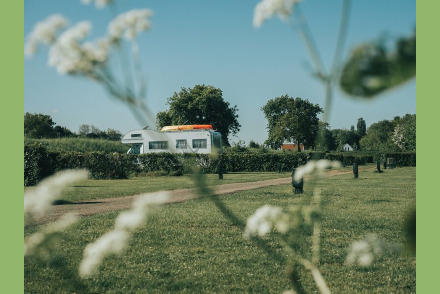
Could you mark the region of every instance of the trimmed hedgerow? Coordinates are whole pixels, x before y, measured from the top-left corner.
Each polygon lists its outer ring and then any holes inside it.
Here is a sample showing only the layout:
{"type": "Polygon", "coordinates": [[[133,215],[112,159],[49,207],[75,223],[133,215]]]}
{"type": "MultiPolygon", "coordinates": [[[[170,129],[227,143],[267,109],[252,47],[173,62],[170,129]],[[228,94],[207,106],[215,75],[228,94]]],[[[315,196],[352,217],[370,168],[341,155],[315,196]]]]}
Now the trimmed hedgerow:
{"type": "Polygon", "coordinates": [[[45,146],[39,143],[33,143],[31,144],[26,144],[24,147],[24,186],[29,186],[34,185],[39,182],[43,178],[52,174],[55,172],[50,154],[45,146]]]}
{"type": "MultiPolygon", "coordinates": [[[[343,165],[352,165],[355,161],[359,164],[371,163],[378,159],[378,154],[355,152],[322,153],[318,152],[272,152],[250,153],[234,153],[230,152],[220,155],[198,154],[187,154],[153,153],[137,155],[130,155],[117,153],[91,152],[82,153],[72,152],[48,151],[44,145],[32,143],[34,144],[25,144],[24,155],[24,186],[34,185],[47,176],[64,169],[87,168],[90,172],[90,177],[97,179],[120,179],[127,178],[131,175],[135,175],[158,172],[159,174],[178,175],[190,173],[194,167],[200,167],[204,173],[218,173],[221,161],[222,173],[233,172],[260,172],[291,171],[293,167],[302,165],[313,159],[319,159],[323,158],[341,161],[343,165]]],[[[393,157],[396,161],[397,166],[416,166],[416,155],[414,151],[408,153],[392,153],[380,154],[380,157],[393,157]]]]}
{"type": "Polygon", "coordinates": [[[329,160],[336,161],[340,161],[343,166],[351,165],[356,162],[356,163],[364,165],[364,164],[369,163],[373,163],[374,161],[374,155],[370,153],[354,152],[330,152],[332,153],[327,153],[324,158],[329,160]]]}
{"type": "Polygon", "coordinates": [[[416,166],[416,152],[395,152],[393,153],[385,153],[385,158],[394,158],[396,165],[401,167],[406,166],[416,166]]]}

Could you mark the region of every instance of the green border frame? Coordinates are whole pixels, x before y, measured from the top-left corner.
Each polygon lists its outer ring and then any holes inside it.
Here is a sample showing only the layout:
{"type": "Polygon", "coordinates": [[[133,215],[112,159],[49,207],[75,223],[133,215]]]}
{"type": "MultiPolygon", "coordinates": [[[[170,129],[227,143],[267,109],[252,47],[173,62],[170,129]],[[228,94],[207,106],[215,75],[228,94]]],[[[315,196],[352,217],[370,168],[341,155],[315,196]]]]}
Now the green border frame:
{"type": "Polygon", "coordinates": [[[23,111],[24,107],[23,78],[23,68],[24,60],[23,56],[24,40],[23,34],[24,26],[24,1],[2,1],[0,5],[1,16],[0,21],[0,34],[3,38],[0,57],[1,71],[1,97],[0,101],[1,109],[0,122],[2,139],[1,152],[3,156],[0,171],[1,182],[7,188],[2,188],[1,193],[2,201],[0,217],[1,232],[6,233],[2,238],[1,253],[0,291],[4,293],[17,293],[24,292],[24,285],[23,281],[24,269],[23,244],[23,226],[24,222],[23,215],[23,168],[24,164],[23,153],[23,111]]]}
{"type": "Polygon", "coordinates": [[[439,70],[438,60],[435,56],[440,52],[440,43],[436,40],[438,35],[438,13],[440,6],[439,2],[433,1],[417,1],[417,33],[418,37],[417,50],[417,72],[419,80],[417,87],[417,144],[418,148],[417,155],[417,244],[417,293],[435,293],[438,286],[435,285],[438,278],[438,255],[439,247],[438,238],[438,218],[440,206],[440,198],[434,185],[439,182],[438,159],[435,153],[439,140],[439,136],[436,130],[439,114],[440,104],[437,99],[439,70]]]}
{"type": "MultiPolygon", "coordinates": [[[[2,115],[0,115],[2,135],[4,139],[1,151],[4,155],[0,176],[2,183],[6,183],[6,188],[2,192],[3,199],[2,212],[0,216],[1,230],[6,233],[2,243],[1,257],[2,263],[0,276],[2,281],[0,288],[4,293],[17,293],[24,292],[23,279],[23,202],[21,196],[23,192],[23,120],[23,22],[24,1],[3,1],[0,7],[2,13],[0,29],[2,34],[6,39],[2,44],[1,64],[2,96],[1,103],[2,115]]],[[[437,26],[434,21],[439,19],[440,3],[433,1],[417,1],[417,21],[418,41],[417,72],[419,76],[419,82],[417,86],[417,112],[418,116],[417,141],[418,148],[417,183],[417,241],[418,245],[417,252],[418,265],[417,270],[417,293],[433,293],[438,270],[437,263],[438,258],[436,253],[438,249],[437,236],[437,218],[440,201],[434,185],[438,179],[438,171],[433,152],[439,137],[435,131],[440,103],[436,101],[438,91],[437,87],[439,74],[436,60],[434,56],[440,51],[440,46],[436,40],[438,35],[437,26]]]]}

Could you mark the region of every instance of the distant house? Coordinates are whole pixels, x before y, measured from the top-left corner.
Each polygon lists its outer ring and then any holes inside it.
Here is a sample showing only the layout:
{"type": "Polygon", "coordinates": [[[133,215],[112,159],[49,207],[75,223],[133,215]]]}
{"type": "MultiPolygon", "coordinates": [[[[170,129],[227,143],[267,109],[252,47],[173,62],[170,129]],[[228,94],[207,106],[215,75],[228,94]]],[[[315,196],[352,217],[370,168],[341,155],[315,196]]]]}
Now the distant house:
{"type": "Polygon", "coordinates": [[[343,151],[352,151],[354,150],[352,146],[347,143],[343,145],[342,150],[343,151]]]}
{"type": "MultiPolygon", "coordinates": [[[[297,144],[295,143],[283,143],[281,146],[281,150],[286,150],[295,151],[299,150],[297,148],[297,144]]],[[[304,145],[302,144],[300,144],[300,150],[303,151],[304,151],[304,145]]]]}

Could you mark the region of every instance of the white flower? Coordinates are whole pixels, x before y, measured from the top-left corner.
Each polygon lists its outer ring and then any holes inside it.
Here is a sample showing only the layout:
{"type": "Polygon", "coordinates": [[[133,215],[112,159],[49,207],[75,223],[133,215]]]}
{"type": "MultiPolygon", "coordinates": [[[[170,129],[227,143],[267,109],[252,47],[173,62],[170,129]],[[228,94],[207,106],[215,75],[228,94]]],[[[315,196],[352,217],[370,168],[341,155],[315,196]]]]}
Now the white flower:
{"type": "Polygon", "coordinates": [[[276,14],[283,20],[286,20],[288,16],[293,12],[293,6],[301,0],[263,0],[255,6],[254,12],[253,25],[257,28],[261,26],[264,21],[272,17],[276,14]]]}
{"type": "Polygon", "coordinates": [[[53,14],[42,21],[35,24],[33,30],[27,37],[27,41],[25,47],[25,52],[26,56],[31,57],[37,52],[39,42],[40,43],[47,44],[51,44],[55,42],[57,35],[58,31],[68,25],[68,20],[59,14],[53,14]]]}
{"type": "Polygon", "coordinates": [[[94,273],[102,262],[105,257],[112,254],[121,254],[125,248],[127,243],[130,236],[129,232],[119,230],[115,230],[106,233],[93,243],[87,245],[84,251],[84,257],[81,263],[79,268],[79,272],[82,277],[88,276],[94,273]]]}
{"type": "Polygon", "coordinates": [[[310,161],[305,165],[301,166],[295,170],[294,179],[296,181],[300,181],[305,175],[310,174],[315,174],[319,176],[322,176],[327,169],[336,168],[342,167],[339,161],[332,161],[324,159],[320,159],[322,160],[314,161],[310,161]]]}
{"type": "Polygon", "coordinates": [[[275,227],[279,232],[283,234],[287,232],[290,228],[289,221],[289,215],[281,209],[283,208],[266,205],[256,210],[254,214],[248,218],[247,223],[244,234],[244,238],[248,238],[252,236],[258,236],[262,237],[269,233],[275,227]]]}
{"type": "Polygon", "coordinates": [[[133,231],[138,227],[143,224],[147,216],[152,212],[152,208],[165,202],[169,197],[167,193],[163,192],[152,194],[146,194],[138,196],[135,200],[133,204],[133,209],[129,211],[123,212],[119,215],[115,221],[115,228],[120,230],[124,230],[133,231]]]}
{"type": "Polygon", "coordinates": [[[52,203],[68,185],[78,180],[87,179],[89,173],[85,170],[67,170],[58,173],[42,181],[34,188],[30,188],[24,195],[24,214],[27,215],[36,215],[34,216],[43,215],[52,205],[52,203]]]}
{"type": "Polygon", "coordinates": [[[113,254],[121,254],[128,245],[129,239],[134,230],[143,224],[148,215],[152,213],[152,208],[164,203],[169,197],[168,193],[163,192],[139,195],[133,202],[133,208],[129,211],[120,213],[115,222],[115,229],[105,234],[92,243],[87,245],[84,251],[83,258],[79,268],[79,272],[80,276],[85,277],[89,276],[95,273],[106,256],[113,254]]]}
{"type": "Polygon", "coordinates": [[[134,39],[140,33],[149,29],[151,25],[150,18],[153,14],[152,10],[146,9],[142,9],[138,10],[132,10],[122,14],[118,15],[115,19],[111,21],[108,27],[108,32],[111,40],[115,42],[119,40],[124,37],[125,39],[130,40],[134,39]]]}
{"type": "MultiPolygon", "coordinates": [[[[113,0],[95,0],[95,4],[96,8],[101,9],[105,8],[104,7],[113,3],[113,0]]],[[[94,1],[92,0],[81,0],[81,1],[84,5],[88,5],[92,3],[94,1]]]]}
{"type": "Polygon", "coordinates": [[[380,258],[384,253],[387,248],[385,243],[374,235],[369,235],[363,240],[353,242],[349,249],[349,252],[346,259],[345,263],[348,265],[358,265],[362,267],[367,267],[372,265],[376,259],[380,258]]]}
{"type": "Polygon", "coordinates": [[[30,255],[34,253],[35,249],[56,234],[63,232],[67,228],[73,224],[78,220],[78,216],[71,214],[66,214],[61,217],[58,221],[50,224],[40,232],[35,233],[24,240],[24,256],[30,255]]]}
{"type": "Polygon", "coordinates": [[[108,60],[109,48],[108,42],[102,38],[96,42],[81,43],[91,30],[91,25],[88,21],[83,21],[66,30],[58,39],[56,43],[52,46],[49,52],[49,56],[48,65],[56,68],[60,74],[87,74],[92,72],[95,66],[103,64],[108,60]]]}

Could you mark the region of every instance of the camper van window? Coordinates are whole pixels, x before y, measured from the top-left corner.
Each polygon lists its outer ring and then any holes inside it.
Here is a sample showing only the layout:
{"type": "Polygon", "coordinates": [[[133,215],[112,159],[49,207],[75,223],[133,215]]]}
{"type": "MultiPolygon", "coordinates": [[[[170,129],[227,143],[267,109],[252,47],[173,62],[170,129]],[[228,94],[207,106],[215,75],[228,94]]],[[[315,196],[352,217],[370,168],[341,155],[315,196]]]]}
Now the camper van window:
{"type": "Polygon", "coordinates": [[[219,151],[221,148],[221,136],[214,136],[213,138],[213,142],[214,148],[218,149],[219,151]]]}
{"type": "Polygon", "coordinates": [[[142,134],[138,133],[139,134],[131,134],[131,138],[142,138],[142,134]]]}
{"type": "Polygon", "coordinates": [[[149,144],[149,149],[168,149],[168,142],[166,141],[150,141],[149,144]]]}
{"type": "Polygon", "coordinates": [[[193,139],[192,142],[192,147],[195,148],[207,148],[207,140],[205,139],[193,139]]]}
{"type": "Polygon", "coordinates": [[[176,140],[176,148],[185,149],[189,148],[187,146],[187,140],[176,140]]]}
{"type": "Polygon", "coordinates": [[[136,144],[132,146],[128,152],[128,154],[140,154],[142,144],[136,144]]]}

